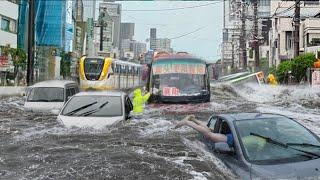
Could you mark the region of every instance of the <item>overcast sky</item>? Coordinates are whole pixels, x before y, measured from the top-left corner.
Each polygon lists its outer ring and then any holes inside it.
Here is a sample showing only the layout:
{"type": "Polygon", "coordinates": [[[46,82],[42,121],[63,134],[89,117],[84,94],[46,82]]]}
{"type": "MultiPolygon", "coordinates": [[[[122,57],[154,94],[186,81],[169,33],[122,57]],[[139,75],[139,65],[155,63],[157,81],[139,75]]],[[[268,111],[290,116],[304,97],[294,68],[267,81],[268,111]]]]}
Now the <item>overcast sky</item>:
{"type": "Polygon", "coordinates": [[[216,2],[212,4],[205,6],[194,8],[183,9],[171,11],[125,11],[128,10],[134,10],[165,9],[185,7],[204,5],[206,4],[213,3],[213,1],[196,1],[192,2],[172,1],[150,1],[146,2],[136,1],[122,1],[117,3],[122,3],[122,22],[131,22],[135,23],[135,40],[146,42],[146,39],[149,38],[149,32],[150,28],[157,28],[157,38],[174,38],[195,31],[197,31],[193,33],[177,39],[172,39],[171,46],[176,51],[186,51],[210,61],[214,61],[220,58],[220,45],[222,37],[223,15],[223,5],[222,1],[216,2]]]}

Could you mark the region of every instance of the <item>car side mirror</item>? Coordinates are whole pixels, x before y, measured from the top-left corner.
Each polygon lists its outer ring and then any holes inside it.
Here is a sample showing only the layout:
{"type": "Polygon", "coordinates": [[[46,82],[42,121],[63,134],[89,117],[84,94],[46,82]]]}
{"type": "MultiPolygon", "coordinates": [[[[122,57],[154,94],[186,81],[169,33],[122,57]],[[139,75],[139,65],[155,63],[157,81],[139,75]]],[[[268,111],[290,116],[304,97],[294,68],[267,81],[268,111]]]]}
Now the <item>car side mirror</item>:
{"type": "Polygon", "coordinates": [[[59,114],[60,110],[58,109],[52,109],[51,112],[52,114],[57,115],[59,114]]]}
{"type": "Polygon", "coordinates": [[[215,143],[214,146],[214,150],[217,152],[224,154],[231,154],[233,153],[233,149],[229,147],[229,145],[227,143],[223,142],[217,142],[219,143],[215,143]]]}

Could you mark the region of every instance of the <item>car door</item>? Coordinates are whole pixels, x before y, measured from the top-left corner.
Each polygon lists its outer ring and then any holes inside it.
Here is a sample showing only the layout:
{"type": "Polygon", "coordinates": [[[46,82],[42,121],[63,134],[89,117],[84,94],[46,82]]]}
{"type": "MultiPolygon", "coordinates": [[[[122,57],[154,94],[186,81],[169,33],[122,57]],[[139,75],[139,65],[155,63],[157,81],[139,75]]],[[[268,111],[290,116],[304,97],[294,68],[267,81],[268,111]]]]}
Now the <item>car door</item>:
{"type": "MultiPolygon", "coordinates": [[[[228,153],[228,154],[216,152],[215,153],[226,165],[235,175],[241,177],[241,179],[249,179],[250,175],[250,168],[244,163],[243,162],[240,157],[239,149],[234,148],[237,147],[235,143],[232,149],[233,149],[233,153],[228,153]]],[[[219,133],[224,134],[229,133],[233,134],[233,137],[237,137],[230,126],[232,125],[225,119],[221,117],[217,117],[217,119],[214,127],[215,129],[215,133],[219,133]]],[[[236,141],[233,142],[236,143],[236,141]]]]}

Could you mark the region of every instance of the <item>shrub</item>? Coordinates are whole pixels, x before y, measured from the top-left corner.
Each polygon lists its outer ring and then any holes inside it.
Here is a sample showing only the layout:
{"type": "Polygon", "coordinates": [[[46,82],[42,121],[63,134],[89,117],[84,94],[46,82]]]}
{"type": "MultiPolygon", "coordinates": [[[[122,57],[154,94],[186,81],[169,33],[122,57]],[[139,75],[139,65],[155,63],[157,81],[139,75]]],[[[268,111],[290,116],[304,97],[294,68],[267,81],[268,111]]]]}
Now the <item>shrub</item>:
{"type": "Polygon", "coordinates": [[[278,67],[275,74],[276,74],[276,76],[279,82],[283,83],[287,83],[288,81],[288,75],[287,77],[288,72],[292,70],[292,62],[288,60],[281,62],[278,67]]]}
{"type": "Polygon", "coordinates": [[[292,75],[293,75],[296,82],[299,82],[305,77],[307,68],[312,67],[314,62],[316,61],[316,58],[314,54],[310,53],[306,53],[306,54],[301,55],[293,59],[293,60],[291,64],[292,75]]]}

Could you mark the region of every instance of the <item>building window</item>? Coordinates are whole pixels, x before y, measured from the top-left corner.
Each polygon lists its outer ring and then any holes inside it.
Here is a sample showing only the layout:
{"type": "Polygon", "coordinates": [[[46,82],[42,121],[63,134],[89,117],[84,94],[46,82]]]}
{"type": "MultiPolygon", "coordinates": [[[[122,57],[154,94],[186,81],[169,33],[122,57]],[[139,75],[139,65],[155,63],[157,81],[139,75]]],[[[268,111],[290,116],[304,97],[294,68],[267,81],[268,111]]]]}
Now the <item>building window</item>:
{"type": "Polygon", "coordinates": [[[286,31],[286,50],[289,50],[293,48],[293,36],[291,35],[293,35],[292,31],[286,31]]]}
{"type": "Polygon", "coordinates": [[[9,28],[10,20],[6,19],[7,18],[2,18],[1,21],[1,30],[6,31],[10,32],[9,31],[9,28]]]}
{"type": "Polygon", "coordinates": [[[262,6],[270,6],[271,1],[269,0],[259,0],[259,5],[262,6]]]}
{"type": "Polygon", "coordinates": [[[2,17],[1,20],[1,30],[13,33],[16,33],[16,21],[12,19],[4,17],[2,17]]]}

